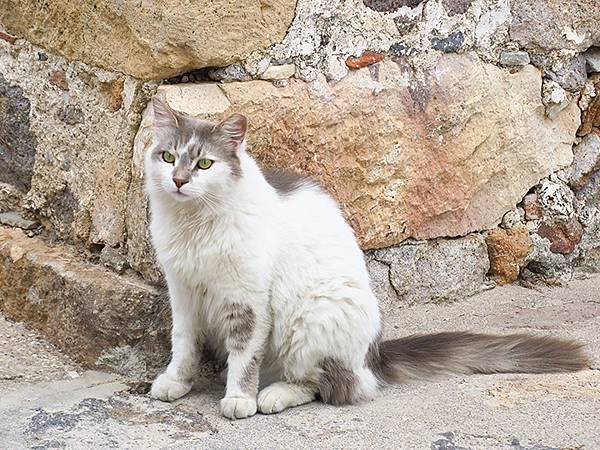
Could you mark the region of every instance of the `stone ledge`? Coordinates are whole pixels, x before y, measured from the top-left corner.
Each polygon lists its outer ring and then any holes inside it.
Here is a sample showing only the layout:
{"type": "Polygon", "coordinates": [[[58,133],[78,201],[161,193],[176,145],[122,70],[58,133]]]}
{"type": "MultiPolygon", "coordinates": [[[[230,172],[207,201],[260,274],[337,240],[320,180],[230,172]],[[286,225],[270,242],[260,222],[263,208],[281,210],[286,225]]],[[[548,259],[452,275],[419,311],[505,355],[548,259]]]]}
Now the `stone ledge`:
{"type": "Polygon", "coordinates": [[[161,290],[146,284],[133,276],[119,276],[101,267],[82,260],[71,248],[61,245],[50,245],[38,237],[29,238],[20,230],[2,227],[0,231],[0,310],[11,319],[26,322],[47,336],[52,343],[86,366],[107,366],[119,372],[139,376],[153,372],[164,363],[168,353],[169,307],[161,290]]]}

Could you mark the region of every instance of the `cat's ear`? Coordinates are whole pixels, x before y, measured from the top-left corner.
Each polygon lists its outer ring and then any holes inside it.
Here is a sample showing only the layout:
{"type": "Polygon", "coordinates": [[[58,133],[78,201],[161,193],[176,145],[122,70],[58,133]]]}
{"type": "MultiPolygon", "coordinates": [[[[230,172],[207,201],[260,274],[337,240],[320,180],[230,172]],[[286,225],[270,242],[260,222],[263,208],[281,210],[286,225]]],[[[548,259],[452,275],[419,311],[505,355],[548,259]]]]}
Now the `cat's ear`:
{"type": "Polygon", "coordinates": [[[239,147],[244,140],[247,129],[247,120],[245,116],[239,113],[235,113],[219,123],[218,128],[222,134],[230,143],[234,145],[236,149],[239,147]]]}
{"type": "Polygon", "coordinates": [[[155,96],[153,100],[154,126],[158,128],[178,128],[178,118],[177,114],[168,104],[165,99],[159,96],[155,96]]]}

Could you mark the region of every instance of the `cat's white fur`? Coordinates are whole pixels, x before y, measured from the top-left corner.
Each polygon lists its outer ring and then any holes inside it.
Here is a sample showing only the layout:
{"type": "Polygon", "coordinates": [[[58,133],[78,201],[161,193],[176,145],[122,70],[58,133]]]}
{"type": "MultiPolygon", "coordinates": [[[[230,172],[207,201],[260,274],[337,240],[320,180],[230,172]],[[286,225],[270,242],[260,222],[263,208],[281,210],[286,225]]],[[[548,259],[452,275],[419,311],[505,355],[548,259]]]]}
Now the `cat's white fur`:
{"type": "Polygon", "coordinates": [[[150,392],[153,397],[170,401],[185,395],[191,388],[191,377],[196,364],[198,344],[211,338],[215,347],[227,356],[228,365],[226,394],[221,403],[222,414],[230,418],[248,417],[259,410],[268,414],[315,399],[323,358],[333,358],[355,372],[359,382],[357,396],[364,399],[373,398],[377,388],[377,380],[364,361],[370,343],[375,341],[380,331],[380,314],[377,301],[371,289],[363,256],[351,228],[344,219],[335,201],[318,187],[306,185],[287,195],[279,195],[266,179],[242,142],[238,150],[242,177],[236,178],[226,175],[227,166],[214,155],[208,155],[216,160],[213,167],[194,176],[179,194],[172,180],[172,166],[147,154],[146,163],[147,188],[151,203],[151,233],[158,259],[165,271],[173,313],[172,360],[165,372],[156,379],[150,392]],[[256,324],[251,340],[242,352],[228,352],[224,305],[232,302],[250,306],[256,314],[256,324]],[[269,373],[280,381],[263,389],[258,395],[246,392],[239,382],[253,354],[262,350],[264,357],[261,373],[269,373]]]}

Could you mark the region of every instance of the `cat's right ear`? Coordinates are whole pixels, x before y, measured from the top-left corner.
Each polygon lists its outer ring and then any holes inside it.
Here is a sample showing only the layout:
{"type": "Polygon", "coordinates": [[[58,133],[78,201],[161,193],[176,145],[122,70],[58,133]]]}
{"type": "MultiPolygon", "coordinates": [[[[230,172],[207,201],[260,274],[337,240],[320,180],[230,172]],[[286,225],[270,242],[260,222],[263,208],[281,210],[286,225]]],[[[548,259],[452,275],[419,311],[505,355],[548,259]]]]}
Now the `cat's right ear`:
{"type": "Polygon", "coordinates": [[[179,123],[178,122],[177,114],[168,104],[165,99],[158,96],[153,98],[154,126],[158,128],[177,128],[179,123]]]}

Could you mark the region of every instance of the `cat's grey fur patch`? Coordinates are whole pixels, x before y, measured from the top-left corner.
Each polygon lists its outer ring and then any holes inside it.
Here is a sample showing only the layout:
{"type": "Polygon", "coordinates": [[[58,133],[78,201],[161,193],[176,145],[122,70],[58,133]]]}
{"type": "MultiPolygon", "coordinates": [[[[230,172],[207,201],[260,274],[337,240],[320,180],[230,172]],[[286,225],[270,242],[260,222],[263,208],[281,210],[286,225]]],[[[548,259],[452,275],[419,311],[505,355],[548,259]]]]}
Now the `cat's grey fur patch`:
{"type": "Polygon", "coordinates": [[[284,196],[289,195],[302,188],[307,187],[318,187],[318,184],[312,179],[291,171],[274,169],[262,169],[263,174],[268,183],[275,189],[280,196],[284,196]]]}
{"type": "Polygon", "coordinates": [[[392,383],[400,383],[416,379],[431,378],[437,375],[447,373],[469,374],[476,373],[546,373],[576,371],[589,367],[590,362],[583,350],[583,345],[578,342],[551,337],[541,337],[524,334],[502,336],[477,334],[464,332],[446,332],[428,335],[415,335],[393,340],[381,342],[377,340],[372,343],[366,356],[365,363],[381,381],[392,383]]]}
{"type": "Polygon", "coordinates": [[[197,159],[211,154],[217,157],[228,165],[233,176],[241,177],[241,164],[237,152],[237,145],[232,142],[227,131],[210,122],[179,113],[171,109],[165,102],[155,97],[154,102],[154,111],[157,122],[155,127],[156,133],[155,138],[158,144],[154,148],[153,158],[161,158],[162,152],[167,151],[176,155],[181,159],[188,158],[188,165],[190,172],[201,170],[191,166],[197,159]],[[173,120],[168,119],[173,116],[173,120]]]}
{"type": "Polygon", "coordinates": [[[227,314],[225,319],[228,333],[227,338],[227,345],[229,350],[239,352],[244,351],[253,334],[256,323],[255,311],[249,306],[235,303],[228,306],[227,314]]]}
{"type": "Polygon", "coordinates": [[[245,367],[243,375],[240,381],[240,387],[244,392],[249,393],[255,393],[258,388],[258,374],[260,366],[261,360],[261,356],[258,354],[254,354],[249,364],[245,367]]]}
{"type": "Polygon", "coordinates": [[[343,365],[342,362],[334,358],[325,358],[320,365],[322,372],[319,379],[319,391],[321,399],[324,403],[335,405],[353,404],[356,400],[356,395],[358,380],[354,372],[343,365]]]}

